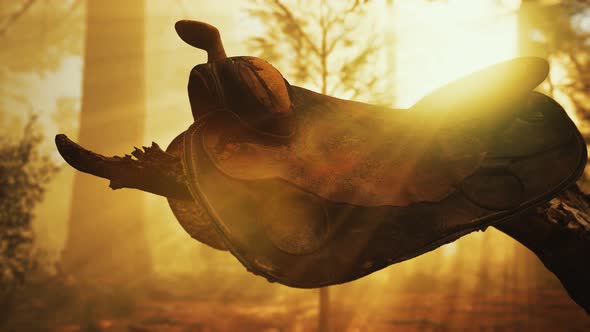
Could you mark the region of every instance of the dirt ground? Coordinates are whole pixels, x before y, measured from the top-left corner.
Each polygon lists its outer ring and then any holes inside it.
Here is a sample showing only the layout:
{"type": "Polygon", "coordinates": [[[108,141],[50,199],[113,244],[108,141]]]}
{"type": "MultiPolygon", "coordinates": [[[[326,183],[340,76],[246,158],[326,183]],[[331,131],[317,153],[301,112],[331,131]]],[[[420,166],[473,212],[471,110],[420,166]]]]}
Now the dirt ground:
{"type": "MultiPolygon", "coordinates": [[[[235,287],[228,287],[222,292],[216,291],[220,284],[200,284],[194,292],[170,291],[176,283],[168,281],[158,283],[157,287],[121,288],[94,288],[66,285],[58,286],[46,283],[34,290],[28,290],[13,299],[14,303],[5,313],[4,322],[0,327],[1,332],[34,332],[38,331],[57,332],[179,332],[252,331],[316,331],[318,315],[317,290],[283,291],[281,286],[260,289],[261,282],[252,283],[248,280],[234,281],[235,287]],[[250,292],[243,287],[252,287],[250,292]]],[[[387,286],[370,286],[366,283],[354,286],[338,286],[331,288],[330,331],[590,331],[590,317],[571,300],[560,287],[550,286],[525,289],[506,289],[499,291],[456,292],[448,285],[432,290],[418,289],[401,291],[387,286]]]]}

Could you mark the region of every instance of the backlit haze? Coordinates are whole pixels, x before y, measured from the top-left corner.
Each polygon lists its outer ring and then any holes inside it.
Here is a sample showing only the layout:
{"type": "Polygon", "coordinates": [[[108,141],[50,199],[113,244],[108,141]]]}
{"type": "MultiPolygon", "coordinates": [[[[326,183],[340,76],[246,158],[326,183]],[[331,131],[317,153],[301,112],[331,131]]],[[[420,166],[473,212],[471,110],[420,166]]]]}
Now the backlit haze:
{"type": "MultiPolygon", "coordinates": [[[[384,1],[373,1],[366,5],[367,13],[358,24],[360,33],[352,39],[377,38],[382,41],[375,70],[392,73],[394,80],[386,86],[380,85],[381,94],[390,92],[396,102],[390,106],[406,108],[425,94],[450,81],[494,63],[514,57],[518,54],[518,19],[516,13],[521,1],[511,0],[451,0],[447,1],[395,0],[393,5],[384,1]]],[[[37,5],[7,32],[6,41],[0,43],[0,59],[11,62],[12,68],[0,67],[1,90],[0,109],[7,114],[2,119],[1,127],[12,135],[19,135],[17,129],[30,111],[39,113],[47,140],[43,149],[61,164],[51,138],[62,131],[75,140],[77,135],[82,80],[84,31],[83,8],[64,23],[48,14],[54,1],[46,1],[46,5],[37,5]],[[57,52],[52,47],[56,35],[63,33],[64,29],[74,29],[76,36],[71,53],[58,59],[52,69],[41,74],[34,71],[20,71],[14,68],[27,68],[27,54],[34,52],[57,52]]],[[[199,1],[180,0],[174,1],[148,0],[145,45],[146,58],[147,114],[144,140],[135,145],[149,145],[153,140],[163,147],[192,123],[186,87],[189,71],[195,65],[206,61],[206,53],[184,44],[174,32],[174,22],[180,19],[193,19],[207,22],[219,28],[228,55],[248,55],[247,39],[263,30],[257,21],[245,13],[252,2],[247,0],[199,1]]],[[[483,279],[490,283],[490,292],[509,294],[515,286],[536,287],[537,276],[552,280],[535,257],[515,241],[491,227],[485,233],[477,232],[415,259],[395,265],[353,283],[334,287],[334,298],[348,294],[342,301],[357,301],[363,304],[354,315],[361,322],[368,312],[399,292],[444,280],[456,279],[457,294],[470,292],[482,286],[483,279]]],[[[213,265],[231,275],[249,275],[239,279],[251,283],[242,287],[264,291],[270,287],[281,296],[299,296],[310,301],[315,301],[314,291],[293,289],[269,284],[264,280],[249,274],[230,254],[215,251],[191,239],[175,220],[164,198],[145,194],[146,227],[152,258],[156,271],[165,275],[197,275],[213,265]]],[[[44,201],[38,209],[35,225],[39,249],[46,251],[50,260],[58,260],[66,238],[70,207],[73,170],[65,165],[51,184],[44,201]]],[[[217,278],[210,285],[222,293],[233,286],[217,278]]],[[[318,90],[318,86],[308,82],[298,82],[287,77],[291,83],[318,90]]],[[[3,1],[0,7],[3,16],[12,11],[12,6],[3,1]]],[[[120,155],[132,152],[133,146],[116,147],[120,155]]],[[[314,6],[316,1],[292,1],[303,6],[314,6]]],[[[125,121],[125,114],[121,118],[105,119],[106,126],[111,121],[125,121]]],[[[556,77],[563,75],[555,65],[556,77]]],[[[108,208],[97,202],[96,209],[108,208]]]]}

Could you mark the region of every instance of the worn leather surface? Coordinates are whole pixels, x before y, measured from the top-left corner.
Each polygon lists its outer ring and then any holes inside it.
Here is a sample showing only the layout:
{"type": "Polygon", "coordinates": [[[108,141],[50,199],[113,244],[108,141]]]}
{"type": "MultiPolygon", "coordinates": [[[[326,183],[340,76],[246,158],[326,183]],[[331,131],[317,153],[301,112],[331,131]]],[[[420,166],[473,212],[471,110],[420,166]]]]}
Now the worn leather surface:
{"type": "MultiPolygon", "coordinates": [[[[190,75],[202,80],[189,86],[189,92],[199,86],[204,99],[212,90],[210,103],[193,102],[199,98],[190,97],[196,122],[170,145],[169,151],[182,157],[184,169],[194,202],[170,200],[171,207],[187,231],[195,238],[217,248],[230,250],[246,268],[273,281],[295,287],[312,288],[351,281],[392,264],[417,256],[468,233],[486,227],[550,199],[580,176],[586,161],[586,147],[580,134],[561,106],[547,96],[531,91],[548,74],[546,61],[536,58],[521,58],[497,65],[452,83],[430,94],[409,110],[398,110],[333,98],[287,84],[292,110],[278,113],[288,115],[287,130],[266,130],[269,124],[282,119],[272,112],[271,122],[264,120],[264,110],[255,110],[258,101],[240,103],[237,97],[251,90],[236,90],[235,75],[223,74],[223,65],[212,64],[197,69],[210,76],[190,75]],[[232,95],[232,101],[221,97],[232,95]]],[[[256,88],[255,96],[273,96],[273,91],[256,88]]],[[[227,65],[233,67],[238,58],[227,65]]]]}
{"type": "Polygon", "coordinates": [[[317,287],[351,281],[394,263],[416,256],[473,231],[483,228],[548,199],[580,177],[586,158],[585,144],[574,125],[560,106],[548,97],[532,92],[529,98],[531,112],[526,112],[506,126],[499,137],[506,137],[491,146],[480,167],[457,186],[455,191],[438,202],[418,202],[403,206],[364,206],[331,201],[280,178],[244,180],[229,176],[216,166],[207,151],[207,129],[223,127],[237,118],[235,114],[224,111],[214,112],[190,128],[184,136],[184,161],[193,195],[202,203],[213,218],[215,228],[222,236],[228,249],[250,270],[271,280],[295,287],[317,287]],[[546,145],[536,139],[526,142],[531,133],[540,135],[547,131],[554,134],[560,133],[558,140],[546,145]],[[527,152],[523,155],[513,156],[518,149],[527,152]]]}
{"type": "MultiPolygon", "coordinates": [[[[211,216],[202,203],[197,199],[189,200],[173,198],[168,197],[167,200],[172,212],[183,228],[190,236],[198,241],[216,249],[223,250],[227,250],[221,234],[213,226],[214,222],[211,216]]],[[[176,156],[182,159],[183,153],[183,145],[185,133],[181,133],[167,147],[166,152],[176,156]]]]}
{"type": "MultiPolygon", "coordinates": [[[[217,166],[225,173],[238,179],[249,180],[268,178],[280,178],[331,201],[366,206],[394,205],[403,206],[417,202],[437,202],[452,193],[457,185],[479,168],[492,143],[498,140],[497,133],[526,109],[523,104],[531,90],[543,80],[547,73],[547,62],[538,58],[519,58],[496,65],[441,88],[419,102],[409,112],[333,98],[294,86],[289,86],[296,126],[292,136],[280,140],[260,132],[248,121],[250,117],[243,107],[228,107],[237,117],[235,125],[228,123],[210,129],[207,151],[217,166]]],[[[553,136],[558,143],[562,137],[553,136]]]]}

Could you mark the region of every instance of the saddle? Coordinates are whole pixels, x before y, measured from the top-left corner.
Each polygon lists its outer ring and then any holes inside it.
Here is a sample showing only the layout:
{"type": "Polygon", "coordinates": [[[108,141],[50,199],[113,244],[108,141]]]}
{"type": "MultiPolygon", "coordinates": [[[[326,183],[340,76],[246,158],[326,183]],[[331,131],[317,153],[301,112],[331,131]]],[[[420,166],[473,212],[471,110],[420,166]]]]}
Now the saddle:
{"type": "Polygon", "coordinates": [[[433,92],[408,109],[394,109],[326,96],[291,84],[269,63],[254,57],[226,57],[217,29],[202,22],[180,21],[175,28],[184,42],[208,52],[208,62],[194,67],[189,75],[188,92],[195,123],[174,139],[166,151],[180,160],[185,185],[190,193],[190,199],[168,197],[172,210],[183,227],[195,238],[215,248],[228,250],[249,270],[272,281],[299,288],[314,288],[351,281],[393,264],[422,254],[474,231],[481,230],[549,200],[581,176],[587,159],[586,146],[578,130],[560,105],[548,96],[532,91],[548,76],[548,63],[541,58],[523,57],[500,63],[449,84],[433,92]]]}
{"type": "MultiPolygon", "coordinates": [[[[541,58],[523,57],[495,65],[434,91],[407,110],[388,108],[330,97],[289,84],[274,67],[260,59],[249,57],[228,58],[223,55],[193,69],[189,79],[189,92],[195,123],[171,144],[170,150],[180,151],[189,187],[197,205],[202,206],[217,235],[207,240],[219,248],[226,248],[250,271],[286,285],[305,288],[326,286],[351,281],[395,263],[420,255],[473,231],[480,230],[548,200],[579,178],[586,162],[586,146],[580,134],[561,106],[545,95],[531,91],[547,77],[548,63],[541,58]]],[[[207,50],[214,48],[198,40],[204,34],[202,23],[184,21],[177,24],[178,34],[189,44],[207,50]]]]}

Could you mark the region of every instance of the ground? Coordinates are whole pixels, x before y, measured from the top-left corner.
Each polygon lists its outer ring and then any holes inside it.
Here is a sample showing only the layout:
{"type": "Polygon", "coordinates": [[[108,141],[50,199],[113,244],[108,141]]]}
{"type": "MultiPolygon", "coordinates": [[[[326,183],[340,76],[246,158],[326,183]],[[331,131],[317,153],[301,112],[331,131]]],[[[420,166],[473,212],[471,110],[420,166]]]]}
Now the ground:
{"type": "MultiPolygon", "coordinates": [[[[23,290],[0,326],[0,332],[32,332],[39,331],[66,332],[89,331],[114,332],[118,331],[145,332],[280,331],[313,331],[317,324],[317,290],[290,290],[277,285],[264,286],[265,280],[252,282],[248,279],[235,279],[228,283],[218,282],[203,283],[198,280],[180,280],[160,280],[151,286],[112,288],[101,286],[89,287],[53,280],[34,290],[40,296],[31,296],[32,289],[23,290]],[[186,291],[182,284],[195,284],[194,291],[186,291]]],[[[435,289],[422,287],[404,290],[385,284],[371,286],[364,283],[332,287],[331,331],[580,331],[590,331],[590,317],[572,301],[557,283],[518,289],[511,287],[472,292],[454,292],[451,282],[435,289]]]]}

